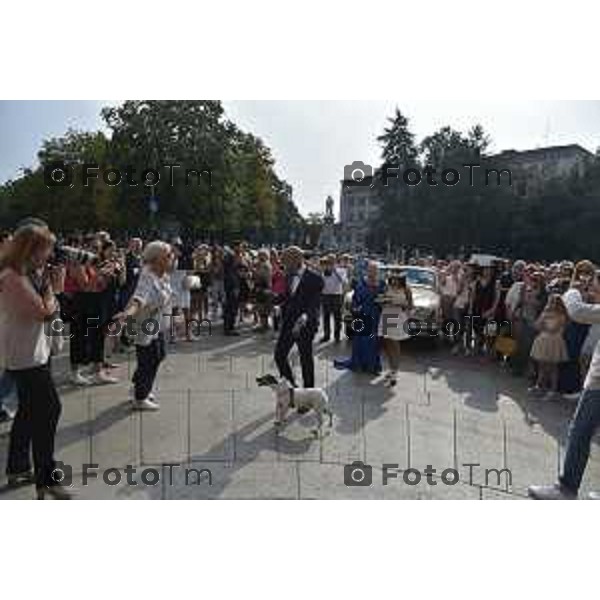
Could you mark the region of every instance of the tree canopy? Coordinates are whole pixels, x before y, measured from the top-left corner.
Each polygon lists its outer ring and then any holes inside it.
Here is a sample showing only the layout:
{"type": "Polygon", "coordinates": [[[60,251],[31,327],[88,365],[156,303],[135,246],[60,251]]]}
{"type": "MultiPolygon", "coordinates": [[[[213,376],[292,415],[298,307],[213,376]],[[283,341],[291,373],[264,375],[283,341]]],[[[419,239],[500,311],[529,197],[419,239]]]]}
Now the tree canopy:
{"type": "Polygon", "coordinates": [[[425,179],[418,185],[408,186],[399,178],[390,178],[386,187],[376,176],[376,185],[385,218],[376,217],[370,225],[368,243],[372,249],[382,251],[416,247],[442,255],[479,250],[506,256],[525,256],[534,259],[553,259],[587,257],[600,261],[600,239],[597,233],[600,222],[600,155],[590,162],[584,178],[574,174],[558,179],[548,179],[535,194],[521,197],[507,184],[496,185],[493,176],[488,186],[483,179],[485,168],[500,168],[487,153],[491,140],[481,125],[475,125],[466,134],[449,126],[442,127],[419,142],[411,132],[409,120],[397,109],[390,125],[378,139],[382,145],[382,163],[410,164],[424,172],[428,167],[435,170],[436,185],[428,185],[425,179]],[[441,180],[442,169],[458,169],[461,178],[457,185],[444,185],[441,180]],[[461,166],[468,163],[480,163],[481,169],[473,168],[473,186],[469,182],[469,170],[461,166]]]}
{"type": "Polygon", "coordinates": [[[99,227],[117,230],[139,230],[158,229],[165,223],[175,223],[185,231],[215,240],[242,237],[255,241],[280,242],[302,237],[304,222],[292,199],[292,187],[277,176],[271,151],[261,139],[238,128],[236,124],[226,118],[220,101],[125,101],[119,106],[103,108],[101,112],[108,133],[68,130],[62,137],[45,140],[38,154],[39,165],[24,172],[22,176],[0,187],[0,220],[5,227],[24,216],[34,214],[45,219],[58,231],[86,230],[99,227]],[[72,186],[47,187],[43,172],[57,163],[65,163],[72,169],[72,186]],[[83,185],[85,165],[99,164],[97,171],[88,167],[87,185],[83,185]],[[158,183],[148,169],[157,170],[160,178],[158,183]],[[121,182],[116,186],[117,172],[121,175],[121,182]]]}

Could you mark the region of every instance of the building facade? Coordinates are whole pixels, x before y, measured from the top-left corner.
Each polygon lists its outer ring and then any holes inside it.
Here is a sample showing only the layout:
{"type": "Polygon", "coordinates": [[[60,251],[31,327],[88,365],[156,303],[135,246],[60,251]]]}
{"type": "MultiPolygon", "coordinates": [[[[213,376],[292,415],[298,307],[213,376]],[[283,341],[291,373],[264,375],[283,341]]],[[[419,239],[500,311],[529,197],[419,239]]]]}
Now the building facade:
{"type": "Polygon", "coordinates": [[[366,249],[366,240],[369,229],[369,223],[378,216],[380,208],[380,197],[376,187],[371,187],[372,178],[368,177],[364,179],[370,184],[363,186],[357,186],[351,181],[341,180],[339,223],[337,238],[339,247],[352,252],[359,252],[366,249]]]}
{"type": "MultiPolygon", "coordinates": [[[[512,187],[515,194],[521,197],[531,197],[542,193],[546,187],[555,185],[557,181],[566,181],[572,177],[583,177],[590,162],[595,157],[592,153],[576,144],[561,146],[555,146],[522,151],[509,150],[485,157],[483,167],[500,170],[507,169],[511,171],[512,187]]],[[[341,180],[339,223],[335,228],[338,248],[354,252],[360,252],[366,250],[369,227],[379,215],[381,205],[380,186],[372,186],[372,177],[366,177],[367,186],[357,185],[351,180],[341,180]]],[[[507,184],[508,174],[503,172],[500,176],[502,186],[507,184]]],[[[490,185],[495,185],[495,174],[490,174],[489,179],[490,185]]]]}
{"type": "Polygon", "coordinates": [[[566,180],[571,177],[583,177],[588,164],[593,158],[593,154],[577,144],[562,146],[555,146],[523,151],[507,150],[495,155],[489,156],[487,160],[500,169],[510,169],[512,174],[512,184],[515,194],[522,197],[534,196],[543,192],[546,185],[552,181],[561,180],[566,180]]]}

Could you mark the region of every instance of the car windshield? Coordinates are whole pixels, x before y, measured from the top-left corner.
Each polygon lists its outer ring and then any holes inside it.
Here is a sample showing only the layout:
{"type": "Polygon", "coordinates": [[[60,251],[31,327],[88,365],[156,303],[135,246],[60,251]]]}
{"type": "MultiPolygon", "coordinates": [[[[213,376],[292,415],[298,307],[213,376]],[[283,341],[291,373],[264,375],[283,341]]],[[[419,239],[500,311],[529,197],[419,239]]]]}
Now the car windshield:
{"type": "Polygon", "coordinates": [[[433,271],[422,269],[416,269],[408,267],[403,269],[391,268],[386,269],[386,278],[393,274],[405,274],[409,285],[422,285],[430,287],[435,287],[435,275],[433,271]]]}

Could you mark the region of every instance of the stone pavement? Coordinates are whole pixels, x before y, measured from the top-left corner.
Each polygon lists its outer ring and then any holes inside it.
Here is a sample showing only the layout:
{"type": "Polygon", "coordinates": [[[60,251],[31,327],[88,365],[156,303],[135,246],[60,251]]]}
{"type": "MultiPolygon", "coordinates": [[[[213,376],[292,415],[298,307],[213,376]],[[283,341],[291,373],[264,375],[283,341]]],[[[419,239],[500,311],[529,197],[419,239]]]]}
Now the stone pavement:
{"type": "MultiPolygon", "coordinates": [[[[295,416],[278,436],[273,429],[274,399],[270,390],[255,386],[256,375],[275,371],[272,361],[272,334],[255,335],[247,329],[240,338],[223,338],[218,332],[192,343],[180,342],[161,368],[158,381],[159,413],[132,413],[128,400],[129,378],[134,367],[134,357],[124,354],[118,373],[120,384],[79,390],[60,384],[63,411],[57,437],[57,459],[71,466],[78,499],[522,499],[529,483],[553,482],[557,475],[569,419],[576,404],[563,401],[550,403],[526,397],[524,380],[514,379],[499,367],[476,359],[454,358],[444,351],[414,340],[404,345],[400,378],[394,390],[384,388],[380,379],[333,369],[333,358],[350,352],[349,344],[315,346],[317,384],[327,390],[335,415],[333,431],[318,440],[311,432],[316,420],[313,414],[295,416]],[[344,482],[344,466],[356,460],[371,466],[372,485],[348,487],[344,482]],[[81,485],[84,463],[97,463],[99,477],[81,485]],[[441,472],[453,468],[459,473],[459,482],[449,486],[442,481],[441,472]],[[399,471],[383,486],[383,463],[397,464],[399,471]],[[126,465],[135,466],[134,485],[127,485],[126,465]],[[418,485],[409,485],[402,477],[412,480],[419,475],[406,469],[418,469],[423,475],[418,485]],[[122,476],[117,486],[104,483],[102,474],[110,468],[109,481],[122,476]],[[436,472],[428,481],[424,472],[429,464],[436,472]]],[[[600,489],[600,455],[595,445],[582,490],[600,489]]],[[[32,499],[33,488],[8,489],[0,475],[0,499],[32,499]]],[[[5,465],[9,424],[0,425],[0,464],[5,465]]],[[[65,356],[54,364],[58,382],[63,383],[67,364],[65,356]]],[[[446,481],[453,482],[453,471],[446,471],[446,481]]]]}

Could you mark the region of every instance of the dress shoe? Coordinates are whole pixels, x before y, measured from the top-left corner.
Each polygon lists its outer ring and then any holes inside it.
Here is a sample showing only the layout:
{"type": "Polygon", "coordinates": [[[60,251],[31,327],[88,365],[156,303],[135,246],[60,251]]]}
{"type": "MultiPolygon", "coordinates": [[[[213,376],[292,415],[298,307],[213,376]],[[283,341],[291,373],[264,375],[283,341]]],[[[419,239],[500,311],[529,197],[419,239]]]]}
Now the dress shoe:
{"type": "Polygon", "coordinates": [[[7,476],[7,483],[8,487],[16,487],[33,484],[35,480],[33,472],[31,470],[27,470],[19,473],[9,474],[7,476]]]}
{"type": "Polygon", "coordinates": [[[541,500],[573,500],[577,499],[577,493],[572,491],[557,483],[556,484],[541,486],[528,486],[528,494],[532,499],[541,500]]]}

